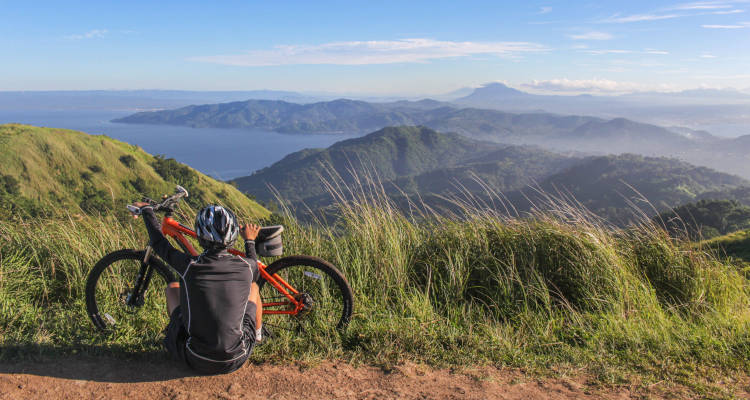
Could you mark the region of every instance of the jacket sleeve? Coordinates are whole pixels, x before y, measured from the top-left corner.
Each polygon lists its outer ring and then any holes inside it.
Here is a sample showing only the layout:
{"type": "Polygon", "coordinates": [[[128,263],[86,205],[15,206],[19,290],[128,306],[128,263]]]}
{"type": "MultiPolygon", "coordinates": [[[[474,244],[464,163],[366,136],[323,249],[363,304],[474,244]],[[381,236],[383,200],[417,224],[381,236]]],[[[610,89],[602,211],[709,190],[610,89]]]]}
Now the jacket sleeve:
{"type": "Polygon", "coordinates": [[[255,245],[255,241],[251,240],[246,240],[245,243],[245,248],[246,258],[254,260],[258,259],[256,252],[255,245]]]}
{"type": "Polygon", "coordinates": [[[180,275],[184,275],[185,272],[192,259],[189,255],[175,249],[161,231],[160,226],[152,207],[147,206],[141,209],[144,222],[150,238],[150,245],[157,255],[165,261],[177,271],[180,275]]]}
{"type": "Polygon", "coordinates": [[[252,275],[253,277],[252,281],[257,283],[260,277],[259,269],[258,264],[258,258],[256,253],[255,244],[254,240],[245,240],[245,249],[246,257],[250,262],[252,275]]]}

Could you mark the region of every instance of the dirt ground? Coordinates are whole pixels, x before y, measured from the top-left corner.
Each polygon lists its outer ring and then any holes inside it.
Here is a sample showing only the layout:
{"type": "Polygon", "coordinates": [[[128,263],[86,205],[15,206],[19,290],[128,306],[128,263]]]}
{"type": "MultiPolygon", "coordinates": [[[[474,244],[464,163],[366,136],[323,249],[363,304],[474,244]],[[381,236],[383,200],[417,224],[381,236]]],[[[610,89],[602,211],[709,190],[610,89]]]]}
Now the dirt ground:
{"type": "MultiPolygon", "coordinates": [[[[387,371],[380,368],[329,362],[310,367],[294,365],[247,364],[241,369],[229,375],[202,377],[193,375],[190,370],[167,361],[150,362],[103,358],[87,358],[65,357],[45,361],[6,363],[0,363],[0,398],[6,399],[279,399],[557,399],[698,398],[683,387],[663,387],[657,384],[651,387],[604,387],[589,383],[585,377],[549,379],[536,379],[515,371],[482,368],[457,372],[411,364],[403,365],[387,371]]],[[[750,385],[739,384],[740,392],[733,394],[740,398],[750,398],[750,385]]]]}

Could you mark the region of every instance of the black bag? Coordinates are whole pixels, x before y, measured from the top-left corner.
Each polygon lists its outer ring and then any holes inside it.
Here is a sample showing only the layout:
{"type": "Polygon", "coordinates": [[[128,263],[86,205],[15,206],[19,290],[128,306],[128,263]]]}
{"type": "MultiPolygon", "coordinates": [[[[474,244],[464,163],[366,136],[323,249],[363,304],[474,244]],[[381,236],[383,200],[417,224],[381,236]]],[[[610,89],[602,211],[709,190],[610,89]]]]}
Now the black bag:
{"type": "Polygon", "coordinates": [[[258,256],[269,257],[281,256],[283,252],[283,248],[281,234],[284,228],[280,225],[273,225],[275,226],[262,227],[259,232],[255,242],[256,251],[258,256]]]}

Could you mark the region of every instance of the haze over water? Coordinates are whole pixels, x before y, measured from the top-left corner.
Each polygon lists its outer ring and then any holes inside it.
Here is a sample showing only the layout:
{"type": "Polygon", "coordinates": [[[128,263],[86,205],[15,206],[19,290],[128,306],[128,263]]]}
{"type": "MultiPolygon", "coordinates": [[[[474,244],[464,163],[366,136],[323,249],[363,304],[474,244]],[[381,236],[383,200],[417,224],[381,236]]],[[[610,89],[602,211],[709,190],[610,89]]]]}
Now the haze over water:
{"type": "Polygon", "coordinates": [[[254,171],[269,166],[286,155],[305,148],[320,148],[327,147],[334,143],[355,136],[342,134],[331,135],[319,134],[285,134],[256,130],[208,128],[195,128],[160,125],[143,125],[111,123],[112,119],[132,114],[130,111],[121,112],[113,111],[14,111],[0,110],[0,123],[21,123],[47,127],[72,129],[92,134],[103,134],[112,138],[142,147],[146,151],[152,154],[161,154],[171,157],[213,177],[225,180],[248,175],[254,171]]]}

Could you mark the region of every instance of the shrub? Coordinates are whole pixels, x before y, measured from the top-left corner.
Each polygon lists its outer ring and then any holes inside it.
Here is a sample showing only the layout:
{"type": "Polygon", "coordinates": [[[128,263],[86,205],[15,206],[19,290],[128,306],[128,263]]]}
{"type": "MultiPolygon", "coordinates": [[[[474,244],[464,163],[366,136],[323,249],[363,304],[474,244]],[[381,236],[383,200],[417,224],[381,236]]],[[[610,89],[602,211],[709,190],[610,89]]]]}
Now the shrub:
{"type": "Polygon", "coordinates": [[[133,168],[134,167],[136,162],[136,158],[131,155],[124,155],[120,157],[119,158],[120,162],[122,163],[129,168],[133,168]]]}
{"type": "Polygon", "coordinates": [[[18,195],[20,192],[20,186],[18,181],[15,177],[8,175],[0,175],[0,191],[3,191],[8,194],[13,195],[18,195]]]}
{"type": "Polygon", "coordinates": [[[91,214],[94,213],[104,213],[111,209],[112,205],[112,199],[110,194],[101,189],[97,189],[92,185],[89,184],[84,186],[81,200],[79,204],[83,211],[91,214]]]}

